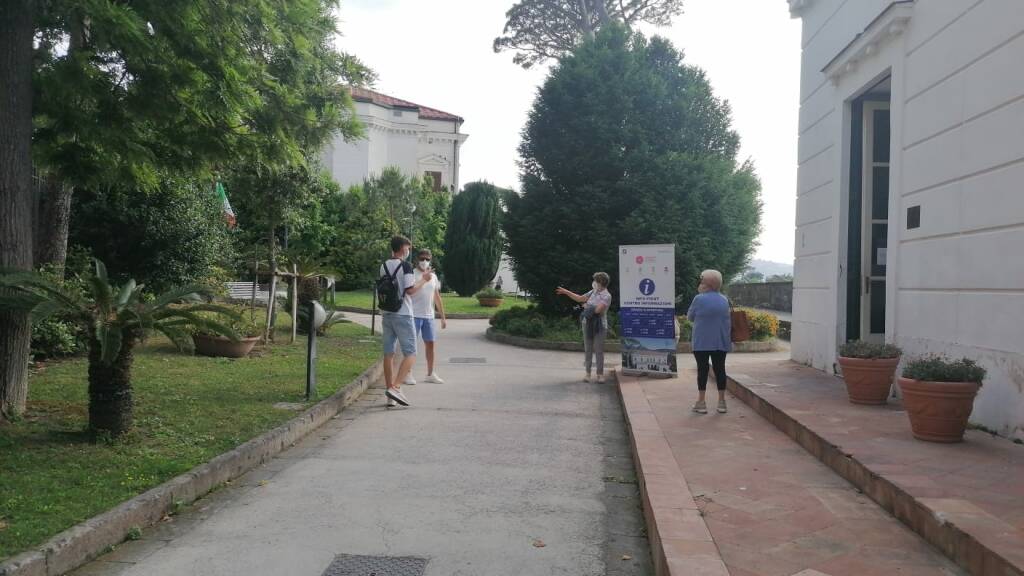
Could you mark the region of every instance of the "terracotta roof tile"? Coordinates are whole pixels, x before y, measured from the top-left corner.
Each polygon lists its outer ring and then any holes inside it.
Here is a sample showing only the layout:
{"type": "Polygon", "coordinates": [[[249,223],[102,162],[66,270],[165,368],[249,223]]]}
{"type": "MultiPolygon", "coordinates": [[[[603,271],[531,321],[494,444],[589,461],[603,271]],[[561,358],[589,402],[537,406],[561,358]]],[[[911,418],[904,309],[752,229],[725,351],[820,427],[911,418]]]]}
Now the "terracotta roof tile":
{"type": "Polygon", "coordinates": [[[464,121],[461,117],[439,110],[396,98],[364,88],[356,87],[352,87],[351,91],[354,101],[370,102],[383,107],[416,110],[420,118],[425,119],[454,121],[460,123],[464,121]]]}

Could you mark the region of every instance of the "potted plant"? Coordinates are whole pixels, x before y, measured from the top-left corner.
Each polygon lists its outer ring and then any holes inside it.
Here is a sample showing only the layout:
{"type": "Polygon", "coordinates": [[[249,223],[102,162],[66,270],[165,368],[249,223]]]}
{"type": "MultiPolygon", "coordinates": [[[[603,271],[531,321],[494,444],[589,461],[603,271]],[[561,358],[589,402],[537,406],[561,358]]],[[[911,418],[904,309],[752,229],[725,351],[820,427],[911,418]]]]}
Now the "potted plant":
{"type": "Polygon", "coordinates": [[[499,307],[502,303],[505,295],[500,291],[492,287],[488,287],[474,294],[480,305],[484,307],[499,307]]]}
{"type": "Polygon", "coordinates": [[[203,356],[238,358],[246,357],[252,350],[262,335],[263,327],[256,322],[247,315],[242,314],[228,321],[225,325],[238,335],[238,340],[233,340],[225,337],[207,327],[197,327],[193,329],[192,336],[195,352],[203,356]]]}
{"type": "Polygon", "coordinates": [[[903,396],[903,402],[909,417],[914,436],[921,440],[936,442],[952,443],[961,441],[973,408],[974,399],[986,375],[986,370],[967,358],[954,361],[937,355],[908,362],[898,382],[903,396]]]}
{"type": "Polygon", "coordinates": [[[841,367],[850,402],[856,404],[881,405],[886,403],[891,389],[896,369],[900,361],[901,351],[896,345],[855,340],[846,343],[840,347],[838,361],[841,367]]]}

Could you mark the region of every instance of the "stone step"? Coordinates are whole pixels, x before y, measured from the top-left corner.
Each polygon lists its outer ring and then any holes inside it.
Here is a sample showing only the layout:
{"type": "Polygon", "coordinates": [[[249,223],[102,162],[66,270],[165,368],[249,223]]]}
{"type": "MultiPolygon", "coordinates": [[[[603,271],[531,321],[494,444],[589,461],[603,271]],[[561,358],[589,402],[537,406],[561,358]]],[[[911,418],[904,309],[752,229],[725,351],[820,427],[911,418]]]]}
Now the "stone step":
{"type": "Polygon", "coordinates": [[[968,431],[963,444],[946,445],[918,441],[912,437],[907,416],[896,398],[886,406],[874,407],[849,404],[842,380],[793,362],[772,362],[743,366],[743,373],[730,372],[729,390],[793,440],[973,575],[1021,576],[1024,572],[1024,447],[979,431],[968,431]]]}
{"type": "MultiPolygon", "coordinates": [[[[805,576],[958,575],[964,573],[926,542],[741,402],[731,401],[728,414],[716,414],[713,402],[707,415],[694,414],[690,409],[697,396],[694,369],[684,369],[678,379],[658,380],[618,377],[620,392],[631,432],[652,551],[658,575],[805,576]]],[[[737,357],[732,364],[750,362],[737,357]]]]}

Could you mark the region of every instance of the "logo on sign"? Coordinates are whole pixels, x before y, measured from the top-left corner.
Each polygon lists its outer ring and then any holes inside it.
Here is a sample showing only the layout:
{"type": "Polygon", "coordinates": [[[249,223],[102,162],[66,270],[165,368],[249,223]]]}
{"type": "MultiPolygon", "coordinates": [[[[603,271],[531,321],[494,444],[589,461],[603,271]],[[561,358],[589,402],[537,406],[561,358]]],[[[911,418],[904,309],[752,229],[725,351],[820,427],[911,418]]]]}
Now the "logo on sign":
{"type": "Polygon", "coordinates": [[[655,289],[655,283],[650,278],[645,278],[640,282],[639,287],[640,292],[645,296],[649,296],[654,293],[655,289]]]}
{"type": "Polygon", "coordinates": [[[642,255],[638,255],[636,258],[636,262],[638,265],[643,263],[644,262],[644,258],[642,255]]]}

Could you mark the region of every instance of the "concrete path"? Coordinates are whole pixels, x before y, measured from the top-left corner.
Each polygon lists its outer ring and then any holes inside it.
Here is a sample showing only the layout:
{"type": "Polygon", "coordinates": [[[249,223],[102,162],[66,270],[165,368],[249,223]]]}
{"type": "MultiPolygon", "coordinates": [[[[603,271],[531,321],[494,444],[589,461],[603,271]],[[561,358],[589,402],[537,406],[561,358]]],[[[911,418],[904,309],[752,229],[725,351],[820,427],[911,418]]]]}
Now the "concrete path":
{"type": "MultiPolygon", "coordinates": [[[[381,389],[372,390],[351,409],[278,458],[157,527],[80,570],[76,575],[259,575],[320,576],[337,554],[429,557],[426,575],[628,575],[652,573],[626,430],[614,384],[582,384],[581,354],[519,350],[484,340],[485,321],[451,321],[439,344],[438,372],[448,383],[403,387],[414,407],[386,410],[381,389]]],[[[415,372],[421,380],[426,372],[422,361],[415,372]]]]}

